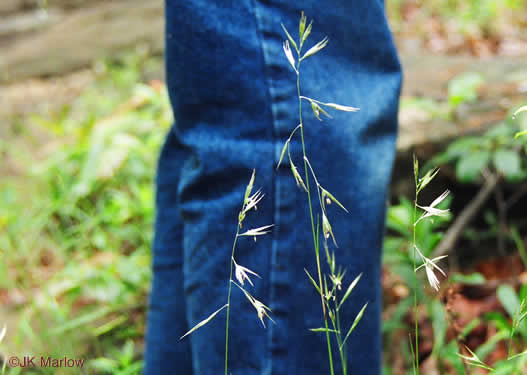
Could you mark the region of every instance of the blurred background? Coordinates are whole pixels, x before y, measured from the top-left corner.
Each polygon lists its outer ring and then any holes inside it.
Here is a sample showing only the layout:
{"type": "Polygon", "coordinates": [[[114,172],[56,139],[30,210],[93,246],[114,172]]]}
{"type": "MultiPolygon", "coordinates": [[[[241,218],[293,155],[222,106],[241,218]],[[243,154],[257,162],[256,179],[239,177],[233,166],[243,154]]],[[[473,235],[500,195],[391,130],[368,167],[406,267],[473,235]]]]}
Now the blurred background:
{"type": "MultiPolygon", "coordinates": [[[[158,151],[173,120],[163,82],[163,0],[0,0],[0,324],[8,328],[0,346],[3,355],[44,355],[86,359],[85,369],[66,369],[62,373],[137,374],[141,373],[146,306],[151,275],[150,261],[153,215],[153,178],[158,151]]],[[[520,322],[511,336],[515,316],[527,294],[526,252],[527,222],[523,209],[527,202],[527,136],[514,138],[516,133],[527,128],[527,115],[510,116],[514,110],[527,103],[527,3],[523,0],[386,0],[387,11],[403,65],[405,77],[401,106],[397,161],[393,177],[384,253],[384,310],[385,375],[410,373],[412,367],[408,336],[414,323],[411,286],[414,280],[411,254],[413,195],[412,155],[416,154],[424,171],[438,165],[442,171],[420,197],[421,205],[428,204],[445,189],[450,189],[450,216],[420,223],[416,241],[426,256],[450,255],[444,264],[449,273],[437,295],[426,288],[419,293],[420,357],[423,374],[487,373],[468,370],[456,353],[466,354],[465,344],[502,374],[526,374],[527,356],[507,361],[509,342],[515,354],[527,350],[527,325],[520,322]]],[[[58,374],[58,369],[5,369],[8,374],[58,374]]]]}

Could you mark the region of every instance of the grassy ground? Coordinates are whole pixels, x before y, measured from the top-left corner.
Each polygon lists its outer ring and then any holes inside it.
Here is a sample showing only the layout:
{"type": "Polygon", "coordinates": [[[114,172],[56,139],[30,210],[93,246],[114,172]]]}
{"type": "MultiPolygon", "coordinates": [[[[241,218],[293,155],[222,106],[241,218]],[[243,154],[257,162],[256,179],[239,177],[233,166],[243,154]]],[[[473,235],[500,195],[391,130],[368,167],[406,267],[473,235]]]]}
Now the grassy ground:
{"type": "Polygon", "coordinates": [[[150,243],[152,235],[153,205],[152,179],[157,155],[165,134],[172,120],[164,87],[160,82],[139,83],[146,64],[160,63],[131,56],[116,64],[101,64],[98,78],[77,100],[48,117],[30,116],[24,119],[24,123],[12,122],[6,138],[0,142],[0,150],[3,159],[0,186],[0,199],[3,209],[0,214],[0,295],[2,299],[1,320],[7,323],[7,336],[3,343],[3,352],[12,354],[29,353],[90,359],[86,365],[100,373],[138,373],[141,366],[141,350],[144,331],[146,303],[150,277],[150,243]]]}

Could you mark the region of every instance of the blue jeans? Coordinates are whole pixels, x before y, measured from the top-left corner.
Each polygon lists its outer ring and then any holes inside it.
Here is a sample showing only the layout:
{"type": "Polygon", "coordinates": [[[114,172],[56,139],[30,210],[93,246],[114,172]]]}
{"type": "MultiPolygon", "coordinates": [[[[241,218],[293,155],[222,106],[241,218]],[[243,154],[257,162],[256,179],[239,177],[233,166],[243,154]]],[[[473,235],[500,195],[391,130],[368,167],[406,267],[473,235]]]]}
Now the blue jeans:
{"type": "MultiPolygon", "coordinates": [[[[347,269],[343,290],[360,273],[364,274],[340,315],[345,332],[362,306],[369,301],[365,315],[348,341],[349,374],[379,375],[381,366],[381,250],[387,194],[394,156],[401,71],[384,12],[383,0],[323,1],[306,0],[301,7],[287,0],[238,0],[234,1],[166,0],[166,61],[167,83],[176,121],[161,152],[157,177],[157,212],[153,250],[153,279],[147,322],[145,374],[222,374],[224,369],[225,311],[183,340],[178,339],[190,328],[226,303],[231,249],[245,188],[254,167],[256,171],[255,189],[261,187],[266,196],[244,222],[244,230],[274,223],[273,233],[258,238],[242,237],[237,244],[236,262],[260,274],[250,292],[273,310],[271,314],[276,324],[269,322],[264,330],[254,310],[238,288],[232,289],[229,356],[229,373],[236,375],[265,374],[329,374],[326,335],[307,330],[324,326],[320,300],[303,269],[317,275],[306,193],[297,188],[286,158],[279,169],[275,169],[284,143],[299,121],[296,76],[281,48],[285,38],[281,23],[296,37],[301,10],[314,19],[307,49],[327,35],[331,41],[325,49],[301,63],[301,94],[321,101],[361,107],[357,113],[330,111],[333,118],[318,122],[308,104],[304,104],[304,128],[307,153],[319,182],[350,210],[349,215],[332,204],[327,211],[339,247],[335,249],[337,262],[347,269]]],[[[298,132],[290,143],[293,160],[304,177],[300,138],[298,132]]],[[[323,268],[327,271],[322,250],[323,268]]],[[[318,204],[313,193],[315,211],[318,204]]]]}

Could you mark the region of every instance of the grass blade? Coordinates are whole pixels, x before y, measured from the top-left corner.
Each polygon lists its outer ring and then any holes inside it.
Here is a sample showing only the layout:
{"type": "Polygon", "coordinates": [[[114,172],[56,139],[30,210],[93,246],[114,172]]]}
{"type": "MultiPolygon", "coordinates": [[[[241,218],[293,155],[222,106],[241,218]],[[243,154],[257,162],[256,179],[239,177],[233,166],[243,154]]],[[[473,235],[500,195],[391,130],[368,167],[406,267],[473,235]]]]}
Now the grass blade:
{"type": "Polygon", "coordinates": [[[349,296],[356,285],[360,279],[362,275],[362,273],[358,275],[349,286],[344,295],[342,299],[339,304],[337,309],[339,309],[349,296]]]}
{"type": "Polygon", "coordinates": [[[310,280],[316,289],[319,294],[321,294],[321,292],[319,287],[315,281],[312,277],[307,270],[307,269],[304,268],[305,271],[310,280]]]}
{"type": "Polygon", "coordinates": [[[225,305],[213,313],[206,319],[202,321],[197,324],[190,330],[182,336],[181,335],[180,340],[195,331],[199,328],[205,325],[210,321],[222,310],[227,307],[228,307],[228,304],[225,304],[225,305]]]}
{"type": "Polygon", "coordinates": [[[359,312],[355,318],[354,322],[353,323],[340,346],[340,349],[341,351],[344,346],[346,341],[361,319],[368,304],[367,302],[359,312]]]}

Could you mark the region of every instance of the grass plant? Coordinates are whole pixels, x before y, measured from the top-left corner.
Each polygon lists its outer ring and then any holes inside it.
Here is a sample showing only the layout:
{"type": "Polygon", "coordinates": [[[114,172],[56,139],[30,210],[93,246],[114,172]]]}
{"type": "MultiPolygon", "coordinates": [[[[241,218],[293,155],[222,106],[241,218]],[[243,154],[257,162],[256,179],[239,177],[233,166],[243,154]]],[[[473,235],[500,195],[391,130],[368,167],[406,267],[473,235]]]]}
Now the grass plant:
{"type": "Polygon", "coordinates": [[[258,300],[247,291],[244,286],[246,280],[252,287],[253,285],[249,275],[260,277],[258,274],[251,270],[238,264],[235,260],[235,252],[237,243],[240,238],[245,236],[252,237],[256,240],[256,237],[267,234],[273,225],[268,225],[256,228],[250,229],[242,233],[240,231],[247,214],[253,209],[256,211],[258,204],[264,196],[260,189],[251,195],[255,177],[255,171],[253,171],[245,192],[242,208],[238,215],[238,222],[232,248],[230,260],[230,271],[228,283],[228,290],[226,304],[221,307],[214,312],[207,318],[198,323],[180,338],[182,339],[208,323],[215,318],[217,314],[226,309],[225,347],[224,362],[224,375],[228,375],[229,332],[229,328],[231,308],[231,300],[232,286],[234,285],[240,289],[255,309],[258,317],[265,329],[264,317],[266,317],[273,321],[269,315],[270,309],[264,304],[258,300]],[[237,284],[233,278],[233,274],[238,282],[237,284]]]}
{"type": "Polygon", "coordinates": [[[347,367],[348,361],[346,347],[346,342],[364,314],[368,303],[362,307],[344,336],[340,314],[342,306],[360,279],[361,274],[353,280],[340,300],[337,292],[342,289],[342,283],[345,273],[341,266],[337,267],[335,253],[329,250],[328,241],[331,237],[333,244],[337,248],[337,242],[327,212],[327,206],[334,203],[348,213],[348,211],[319,181],[309,159],[304,136],[303,102],[308,102],[317,120],[322,120],[321,116],[332,117],[325,109],[330,109],[347,112],[356,112],[359,108],[318,100],[302,95],[301,86],[301,63],[322,50],[328,43],[327,37],[315,44],[304,52],[304,47],[312,29],[312,22],[307,22],[306,16],[302,13],[298,28],[298,38],[294,38],[284,25],[281,25],[287,37],[283,45],[284,52],[290,65],[296,74],[296,82],[298,105],[298,119],[299,123],[290,134],[283,147],[278,164],[277,169],[287,154],[291,170],[296,183],[307,195],[311,231],[317,272],[316,279],[305,270],[307,275],[320,297],[324,326],[320,328],[313,328],[312,331],[325,333],[328,353],[328,359],[330,374],[334,375],[333,343],[331,335],[335,336],[343,373],[347,375],[347,367]],[[294,136],[299,133],[302,147],[303,171],[304,178],[293,163],[290,146],[294,136]],[[321,264],[321,242],[323,245],[330,273],[323,275],[321,264]],[[312,201],[315,194],[320,208],[317,214],[312,201]],[[323,239],[320,241],[320,226],[322,226],[323,239]],[[311,185],[310,174],[314,182],[314,190],[311,185]],[[315,223],[315,213],[318,218],[315,223]]]}

